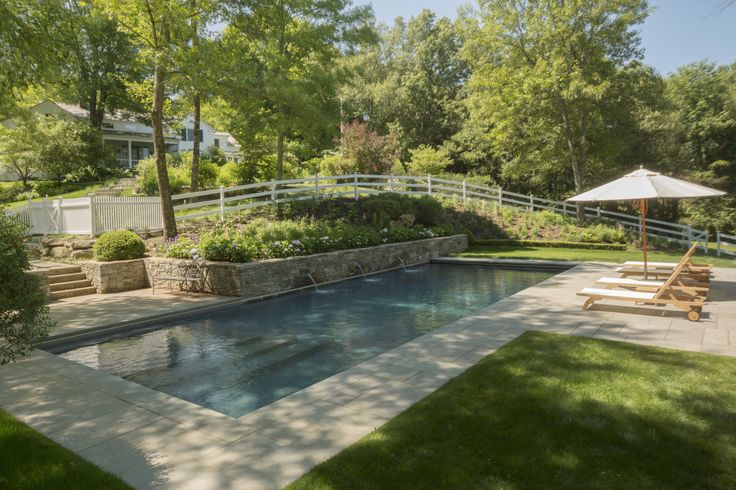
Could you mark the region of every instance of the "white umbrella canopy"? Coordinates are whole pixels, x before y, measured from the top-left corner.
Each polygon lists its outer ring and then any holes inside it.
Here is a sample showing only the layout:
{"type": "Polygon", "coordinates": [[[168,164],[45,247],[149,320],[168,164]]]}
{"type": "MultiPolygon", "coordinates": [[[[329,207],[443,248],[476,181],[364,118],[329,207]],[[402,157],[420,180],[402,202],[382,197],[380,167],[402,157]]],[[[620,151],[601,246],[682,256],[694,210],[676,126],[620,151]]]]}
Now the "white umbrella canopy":
{"type": "Polygon", "coordinates": [[[656,172],[641,168],[618,179],[568,199],[572,202],[613,201],[626,200],[635,200],[661,198],[684,198],[713,197],[726,194],[724,192],[682,180],[666,176],[656,172]]]}
{"type": "Polygon", "coordinates": [[[724,192],[682,180],[666,176],[654,171],[647,170],[643,167],[618,179],[573,197],[566,200],[572,202],[592,202],[629,200],[638,201],[642,216],[642,239],[644,259],[644,274],[647,278],[646,214],[647,210],[647,200],[659,198],[685,198],[714,197],[724,195],[724,192]]]}

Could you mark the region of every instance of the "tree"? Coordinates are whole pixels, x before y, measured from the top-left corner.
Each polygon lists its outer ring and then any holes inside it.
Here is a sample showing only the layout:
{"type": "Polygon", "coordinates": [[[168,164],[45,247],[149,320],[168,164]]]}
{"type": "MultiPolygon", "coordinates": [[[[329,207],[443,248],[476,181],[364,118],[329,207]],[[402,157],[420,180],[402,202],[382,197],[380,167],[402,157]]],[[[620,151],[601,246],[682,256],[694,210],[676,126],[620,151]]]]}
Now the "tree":
{"type": "Polygon", "coordinates": [[[153,140],[163,220],[164,238],[176,236],[176,222],[171,199],[164,136],[164,110],[167,74],[173,69],[172,56],[174,49],[174,40],[185,38],[187,13],[179,2],[164,0],[95,0],[95,5],[113,19],[121,30],[127,33],[138,45],[141,62],[153,67],[153,82],[151,102],[151,122],[153,130],[153,140]]]}
{"type": "MultiPolygon", "coordinates": [[[[638,34],[632,28],[643,21],[647,14],[646,0],[543,0],[532,2],[517,0],[493,1],[482,1],[480,5],[480,25],[469,30],[465,56],[474,71],[469,82],[474,97],[471,107],[493,123],[489,136],[500,154],[509,155],[510,162],[536,162],[549,168],[564,158],[572,171],[576,193],[584,190],[593,133],[605,133],[606,126],[601,104],[615,85],[620,70],[641,56],[638,34]]],[[[584,217],[582,204],[578,206],[579,219],[584,217]]]]}
{"type": "Polygon", "coordinates": [[[30,185],[30,181],[37,173],[39,169],[37,156],[34,150],[34,146],[37,142],[34,137],[34,132],[29,130],[29,121],[20,121],[17,127],[12,129],[0,125],[0,163],[15,174],[22,183],[25,190],[29,189],[30,185]]]}
{"type": "Polygon", "coordinates": [[[30,267],[25,247],[25,234],[27,225],[15,218],[0,212],[0,366],[13,361],[19,356],[27,354],[46,336],[52,324],[38,278],[27,273],[30,267]]]}
{"type": "Polygon", "coordinates": [[[227,68],[219,85],[221,94],[240,114],[250,128],[250,133],[268,132],[276,137],[276,178],[281,179],[283,175],[285,140],[289,135],[296,134],[305,139],[319,139],[330,133],[334,134],[338,118],[336,94],[337,73],[333,66],[342,53],[371,35],[372,13],[369,7],[349,8],[349,0],[244,0],[234,3],[229,12],[230,25],[224,30],[223,43],[227,68]]]}
{"type": "Polygon", "coordinates": [[[380,136],[362,123],[354,122],[346,126],[342,137],[341,152],[336,155],[328,156],[323,159],[323,172],[333,175],[338,175],[350,173],[379,174],[387,174],[398,160],[398,145],[393,136],[380,136]]]}
{"type": "Polygon", "coordinates": [[[136,63],[137,51],[128,34],[119,30],[116,22],[95,8],[89,3],[76,0],[68,0],[64,18],[67,29],[64,45],[71,55],[63,70],[66,76],[61,83],[66,87],[65,98],[79,101],[89,112],[89,121],[92,128],[101,129],[105,115],[120,109],[141,109],[133,102],[126,89],[126,82],[140,80],[140,72],[136,63]]]}
{"type": "Polygon", "coordinates": [[[450,166],[452,162],[446,149],[437,149],[424,145],[422,145],[410,151],[411,158],[407,166],[411,174],[418,175],[435,175],[444,172],[448,166],[450,166]]]}
{"type": "Polygon", "coordinates": [[[409,150],[421,145],[438,146],[460,130],[465,117],[464,98],[464,86],[469,74],[467,62],[460,56],[463,40],[457,27],[446,17],[438,18],[428,10],[424,10],[406,23],[399,17],[392,28],[382,30],[378,45],[367,47],[355,56],[346,59],[344,65],[351,75],[341,89],[348,115],[366,121],[372,129],[383,135],[392,130],[398,136],[403,158],[408,158],[409,150]]]}
{"type": "Polygon", "coordinates": [[[21,90],[32,85],[37,85],[56,76],[60,62],[64,57],[60,55],[63,23],[59,21],[63,9],[62,0],[4,0],[0,5],[0,115],[11,115],[15,108],[15,100],[16,90],[21,90]]]}

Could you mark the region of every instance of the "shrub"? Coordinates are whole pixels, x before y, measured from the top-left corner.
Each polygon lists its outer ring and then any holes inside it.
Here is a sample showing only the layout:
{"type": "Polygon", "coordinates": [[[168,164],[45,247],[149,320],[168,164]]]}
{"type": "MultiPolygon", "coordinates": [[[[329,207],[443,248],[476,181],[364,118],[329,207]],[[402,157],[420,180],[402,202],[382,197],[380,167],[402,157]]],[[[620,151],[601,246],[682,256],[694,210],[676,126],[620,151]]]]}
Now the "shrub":
{"type": "Polygon", "coordinates": [[[228,162],[223,165],[220,169],[217,178],[216,184],[219,186],[228,187],[236,185],[240,183],[241,179],[240,173],[237,162],[228,162]]]}
{"type": "Polygon", "coordinates": [[[422,145],[417,148],[410,151],[410,160],[407,166],[410,173],[416,175],[436,175],[442,173],[446,168],[452,164],[449,154],[446,149],[435,149],[429,146],[422,145]]]}
{"type": "Polygon", "coordinates": [[[426,226],[433,226],[441,224],[445,216],[445,213],[442,204],[433,198],[427,196],[423,196],[418,199],[414,199],[414,204],[413,209],[417,222],[426,226]]]}
{"type": "Polygon", "coordinates": [[[589,249],[612,250],[626,250],[628,245],[613,243],[594,243],[566,241],[540,240],[499,239],[483,239],[474,241],[473,245],[492,246],[529,246],[542,247],[565,248],[578,248],[589,249]]]}
{"type": "Polygon", "coordinates": [[[243,263],[251,261],[257,255],[257,249],[252,240],[247,237],[240,235],[231,236],[214,234],[211,235],[207,234],[202,237],[200,241],[199,253],[204,259],[212,261],[223,261],[228,262],[243,263]]]}
{"type": "Polygon", "coordinates": [[[362,206],[367,221],[380,228],[385,227],[389,225],[390,220],[397,218],[401,213],[402,209],[401,205],[397,200],[388,198],[373,198],[363,201],[362,206]]]}
{"type": "Polygon", "coordinates": [[[45,297],[39,286],[39,279],[26,272],[30,267],[25,246],[25,233],[28,226],[15,218],[7,216],[0,211],[0,365],[13,361],[19,356],[29,353],[46,335],[52,324],[48,316],[49,311],[45,303],[45,297]]]}
{"type": "MultiPolygon", "coordinates": [[[[150,196],[158,195],[158,178],[155,158],[151,157],[140,161],[136,167],[137,175],[136,189],[138,193],[150,196]]],[[[185,186],[189,185],[190,181],[186,177],[185,173],[179,168],[172,166],[173,161],[173,157],[167,154],[168,175],[170,187],[172,194],[180,193],[185,186]]]]}
{"type": "Polygon", "coordinates": [[[134,259],[142,257],[146,249],[145,244],[141,238],[132,231],[122,230],[117,230],[104,233],[96,241],[93,248],[94,254],[96,259],[102,261],[108,261],[134,259]]]}

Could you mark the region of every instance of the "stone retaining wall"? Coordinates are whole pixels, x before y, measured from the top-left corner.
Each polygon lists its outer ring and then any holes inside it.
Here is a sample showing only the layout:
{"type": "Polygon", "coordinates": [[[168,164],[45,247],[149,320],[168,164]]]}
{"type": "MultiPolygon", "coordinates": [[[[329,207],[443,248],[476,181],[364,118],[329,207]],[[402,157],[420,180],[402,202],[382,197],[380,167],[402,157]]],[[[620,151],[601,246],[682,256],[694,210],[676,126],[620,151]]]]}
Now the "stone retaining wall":
{"type": "Polygon", "coordinates": [[[45,270],[32,270],[27,273],[38,278],[39,282],[39,288],[43,293],[47,301],[51,300],[50,299],[50,287],[49,272],[45,270]]]}
{"type": "Polygon", "coordinates": [[[93,286],[97,288],[97,293],[113,293],[145,288],[149,286],[144,259],[135,259],[131,260],[115,261],[110,262],[88,261],[79,264],[82,270],[91,282],[93,286]]]}
{"type": "MultiPolygon", "coordinates": [[[[466,234],[400,243],[388,244],[360,249],[346,250],[328,253],[261,261],[242,264],[215,262],[205,262],[203,268],[207,277],[206,291],[217,295],[249,298],[272,294],[310,285],[309,272],[318,283],[340,280],[360,274],[359,263],[365,273],[377,272],[401,265],[400,258],[407,264],[425,263],[435,257],[465,250],[468,245],[466,234]]],[[[145,258],[145,267],[149,284],[152,276],[159,275],[181,275],[183,271],[191,262],[183,259],[145,258]]]]}

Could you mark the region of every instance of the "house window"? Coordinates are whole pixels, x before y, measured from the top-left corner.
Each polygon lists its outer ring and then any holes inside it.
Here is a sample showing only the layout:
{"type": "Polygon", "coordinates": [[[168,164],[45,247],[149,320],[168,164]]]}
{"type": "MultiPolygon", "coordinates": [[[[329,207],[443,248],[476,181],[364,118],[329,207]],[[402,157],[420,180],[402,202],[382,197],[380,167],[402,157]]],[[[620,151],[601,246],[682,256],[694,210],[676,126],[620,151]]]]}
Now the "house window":
{"type": "MultiPolygon", "coordinates": [[[[183,140],[186,141],[194,141],[194,130],[192,129],[184,129],[182,134],[184,135],[183,140]]],[[[203,130],[199,130],[199,141],[203,143],[203,130]]]]}
{"type": "Polygon", "coordinates": [[[220,147],[220,143],[219,139],[215,138],[214,141],[214,146],[219,148],[220,147]]]}
{"type": "Polygon", "coordinates": [[[114,124],[110,123],[102,123],[102,128],[109,129],[114,129],[114,124]]]}

